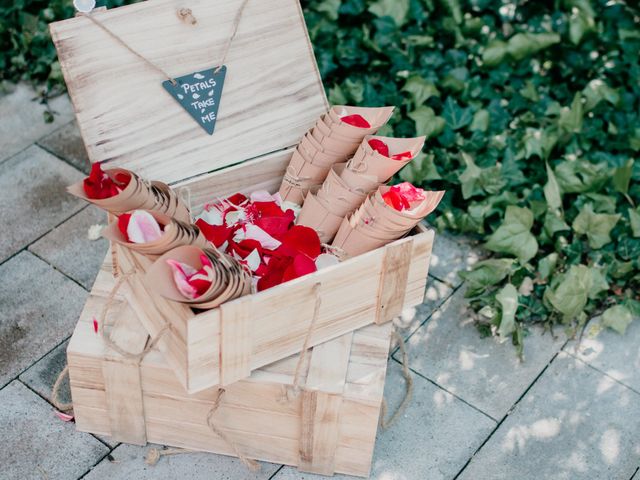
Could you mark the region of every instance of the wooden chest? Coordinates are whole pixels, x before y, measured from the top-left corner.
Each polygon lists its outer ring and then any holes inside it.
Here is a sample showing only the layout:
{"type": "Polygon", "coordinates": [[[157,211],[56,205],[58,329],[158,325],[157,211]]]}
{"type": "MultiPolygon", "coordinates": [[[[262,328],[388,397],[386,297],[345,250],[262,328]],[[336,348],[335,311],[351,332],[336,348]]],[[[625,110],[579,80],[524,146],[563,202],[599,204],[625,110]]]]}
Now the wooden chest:
{"type": "MultiPolygon", "coordinates": [[[[114,283],[108,258],[98,276],[67,350],[70,373],[70,382],[77,428],[82,431],[109,436],[114,440],[138,444],[149,442],[230,455],[235,455],[228,441],[233,442],[242,455],[255,459],[297,466],[303,471],[325,474],[339,473],[368,476],[373,451],[383,393],[391,324],[370,325],[312,348],[301,370],[304,389],[296,396],[286,397],[286,390],[292,386],[298,355],[255,370],[250,377],[228,386],[212,420],[227,439],[220,438],[207,424],[207,418],[218,393],[216,386],[194,394],[187,394],[158,349],[151,350],[140,362],[125,359],[106,346],[102,337],[94,332],[93,319],[101,310],[114,283]]],[[[132,353],[141,352],[148,340],[148,335],[122,296],[118,295],[107,319],[110,337],[122,348],[132,353]]]]}
{"type": "MultiPolygon", "coordinates": [[[[90,160],[131,169],[147,179],[165,181],[189,198],[193,215],[200,213],[204,203],[238,192],[248,193],[260,189],[277,192],[294,148],[305,132],[328,107],[298,0],[250,0],[240,20],[238,31],[226,59],[227,73],[214,135],[207,135],[162,88],[164,78],[86,18],[80,17],[51,24],[51,31],[90,160]]],[[[182,387],[192,394],[219,384],[227,385],[250,376],[261,368],[300,351],[311,325],[317,295],[322,299],[309,343],[312,347],[370,324],[387,322],[405,308],[422,303],[434,233],[424,229],[381,248],[268,290],[232,301],[202,313],[152,294],[141,279],[149,260],[123,251],[116,255],[121,271],[140,273],[131,277],[127,291],[130,306],[152,337],[165,328],[158,347],[182,387]]],[[[178,76],[216,66],[217,57],[227,39],[241,0],[189,0],[182,3],[193,11],[197,24],[179,20],[173,0],[152,0],[92,14],[131,47],[170,74],[178,76]]]]}

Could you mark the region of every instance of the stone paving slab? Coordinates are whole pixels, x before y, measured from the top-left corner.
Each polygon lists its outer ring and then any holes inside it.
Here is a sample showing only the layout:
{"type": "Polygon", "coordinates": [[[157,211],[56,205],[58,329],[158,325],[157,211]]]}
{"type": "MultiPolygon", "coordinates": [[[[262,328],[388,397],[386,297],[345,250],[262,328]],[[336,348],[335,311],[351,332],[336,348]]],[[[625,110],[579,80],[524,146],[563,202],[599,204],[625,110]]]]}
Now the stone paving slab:
{"type": "Polygon", "coordinates": [[[463,287],[455,292],[431,318],[410,337],[407,346],[411,368],[458,396],[497,420],[502,418],[565,343],[563,338],[552,339],[550,335],[542,335],[536,330],[525,339],[525,361],[521,362],[518,358],[514,347],[508,343],[501,344],[495,338],[482,338],[467,312],[467,304],[463,287]]]}
{"type": "Polygon", "coordinates": [[[635,319],[628,327],[624,336],[610,329],[602,329],[594,336],[585,333],[579,346],[576,340],[569,342],[565,348],[566,352],[573,355],[619,381],[637,392],[640,392],[640,320],[635,319]]]}
{"type": "Polygon", "coordinates": [[[461,285],[463,281],[458,274],[459,271],[468,270],[476,263],[485,257],[486,253],[473,243],[471,239],[465,237],[457,236],[444,232],[437,232],[435,237],[429,270],[429,274],[440,280],[448,283],[454,287],[461,285]]]}
{"type": "Polygon", "coordinates": [[[0,339],[0,386],[4,385],[34,362],[70,336],[88,294],[78,285],[29,252],[22,252],[0,266],[0,339]]]}
{"type": "MultiPolygon", "coordinates": [[[[495,427],[495,422],[426,380],[414,375],[414,389],[413,398],[404,412],[388,430],[379,429],[370,478],[380,480],[429,480],[452,479],[464,465],[472,454],[495,427]]],[[[401,368],[397,362],[391,361],[388,368],[385,395],[391,412],[399,405],[405,391],[404,380],[401,374],[401,368]]],[[[273,480],[315,479],[320,480],[327,477],[299,473],[295,468],[285,467],[275,476],[273,480]]],[[[335,478],[350,479],[355,477],[338,476],[335,478]]]]}
{"type": "Polygon", "coordinates": [[[58,113],[54,118],[54,123],[45,124],[43,112],[47,109],[37,101],[31,101],[38,93],[25,84],[18,84],[12,93],[0,97],[0,151],[0,162],[16,154],[29,146],[38,139],[52,132],[73,119],[73,111],[67,95],[62,95],[49,101],[52,110],[58,113]]]}
{"type": "Polygon", "coordinates": [[[640,395],[571,356],[561,353],[472,460],[459,479],[464,480],[514,479],[563,480],[630,479],[640,464],[640,395]]]}
{"type": "Polygon", "coordinates": [[[37,142],[39,146],[59,157],[67,161],[76,168],[86,174],[90,172],[90,166],[89,161],[84,144],[81,137],[79,129],[75,120],[64,125],[45,137],[42,138],[37,142]]]}
{"type": "MultiPolygon", "coordinates": [[[[52,388],[59,374],[64,368],[66,364],[66,349],[69,341],[64,341],[41,359],[20,375],[19,379],[31,389],[51,402],[51,398],[52,388]]],[[[67,377],[60,388],[59,401],[66,403],[71,401],[68,379],[67,377]]]]}
{"type": "Polygon", "coordinates": [[[29,247],[30,250],[79,283],[86,289],[90,290],[110,245],[106,239],[90,240],[88,236],[88,229],[92,226],[97,224],[106,225],[107,219],[106,214],[96,207],[90,205],[51,231],[29,247]]]}
{"type": "Polygon", "coordinates": [[[407,309],[398,317],[394,321],[397,331],[406,339],[428,318],[434,313],[437,309],[454,291],[451,286],[430,276],[427,281],[427,286],[424,298],[424,302],[420,305],[407,309]]]}
{"type": "Polygon", "coordinates": [[[0,477],[7,479],[33,480],[67,480],[79,478],[97,462],[108,453],[109,449],[91,435],[77,432],[73,424],[61,421],[54,414],[51,406],[19,382],[15,381],[0,391],[0,403],[3,407],[0,411],[0,464],[1,471],[0,477]]]}
{"type": "Polygon", "coordinates": [[[105,459],[98,464],[89,474],[85,476],[83,480],[205,480],[264,480],[269,479],[281,466],[261,462],[261,470],[257,472],[251,472],[238,460],[231,457],[206,453],[195,453],[164,456],[153,466],[147,465],[144,460],[149,447],[140,447],[122,444],[111,453],[113,460],[105,459]]]}
{"type": "Polygon", "coordinates": [[[64,189],[67,185],[84,178],[80,172],[35,145],[8,160],[0,164],[0,223],[4,226],[0,241],[0,262],[5,260],[81,209],[86,203],[68,194],[64,189]]]}

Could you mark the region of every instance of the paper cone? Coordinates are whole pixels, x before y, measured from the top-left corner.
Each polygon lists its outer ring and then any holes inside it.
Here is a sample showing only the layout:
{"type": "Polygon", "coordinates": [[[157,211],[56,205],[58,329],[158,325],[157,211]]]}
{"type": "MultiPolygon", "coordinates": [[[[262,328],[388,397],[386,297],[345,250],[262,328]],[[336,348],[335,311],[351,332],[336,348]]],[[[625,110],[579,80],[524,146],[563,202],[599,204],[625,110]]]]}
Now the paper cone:
{"type": "Polygon", "coordinates": [[[344,141],[337,137],[322,134],[317,128],[313,128],[310,133],[313,138],[322,146],[323,150],[329,153],[347,157],[353,155],[359,146],[360,142],[356,141],[344,141]]]}
{"type": "Polygon", "coordinates": [[[326,177],[330,167],[321,167],[307,162],[297,149],[296,149],[285,172],[279,191],[283,201],[289,201],[301,205],[307,192],[312,188],[318,188],[326,177]]]}
{"type": "Polygon", "coordinates": [[[386,186],[381,186],[372,198],[372,202],[377,210],[386,214],[395,219],[411,219],[420,221],[436,209],[444,195],[445,191],[425,191],[425,200],[411,203],[411,209],[400,211],[396,210],[384,202],[382,195],[387,192],[392,187],[386,186]]]}
{"type": "Polygon", "coordinates": [[[331,245],[344,251],[347,256],[352,257],[375,249],[384,245],[389,242],[387,241],[371,237],[364,234],[351,226],[348,219],[346,217],[341,224],[331,245]]]}
{"type": "Polygon", "coordinates": [[[339,227],[344,217],[335,214],[330,211],[321,203],[320,203],[315,195],[308,193],[301,210],[296,221],[296,225],[303,225],[314,229],[318,234],[322,243],[327,243],[333,238],[339,227]]]}
{"type": "Polygon", "coordinates": [[[355,172],[365,175],[375,177],[381,183],[385,183],[396,173],[408,163],[420,152],[423,145],[425,137],[420,137],[408,139],[398,139],[389,137],[367,136],[363,141],[358,150],[351,160],[347,163],[347,168],[355,172]],[[372,148],[368,142],[372,139],[379,139],[385,142],[393,154],[408,151],[412,151],[412,157],[404,160],[394,160],[379,153],[372,148]]]}
{"type": "Polygon", "coordinates": [[[299,150],[304,159],[309,163],[328,168],[335,164],[346,160],[347,155],[329,152],[325,152],[323,148],[310,134],[306,134],[303,138],[299,145],[299,150]]]}
{"type": "Polygon", "coordinates": [[[356,172],[347,167],[348,163],[345,163],[339,174],[343,181],[348,185],[351,190],[367,194],[374,192],[380,185],[380,183],[375,176],[368,175],[356,172]]]}
{"type": "Polygon", "coordinates": [[[379,130],[388,120],[393,112],[394,107],[376,107],[372,108],[366,107],[338,106],[334,106],[329,111],[327,115],[328,119],[332,123],[331,128],[344,137],[357,139],[361,138],[365,135],[373,134],[379,130]],[[366,129],[353,126],[340,121],[343,113],[347,115],[358,114],[367,120],[371,127],[366,129]]]}
{"type": "Polygon", "coordinates": [[[324,202],[328,210],[337,215],[343,217],[351,213],[359,207],[367,196],[364,193],[351,191],[344,181],[340,178],[334,166],[330,171],[326,179],[319,190],[317,196],[318,200],[324,202]]]}

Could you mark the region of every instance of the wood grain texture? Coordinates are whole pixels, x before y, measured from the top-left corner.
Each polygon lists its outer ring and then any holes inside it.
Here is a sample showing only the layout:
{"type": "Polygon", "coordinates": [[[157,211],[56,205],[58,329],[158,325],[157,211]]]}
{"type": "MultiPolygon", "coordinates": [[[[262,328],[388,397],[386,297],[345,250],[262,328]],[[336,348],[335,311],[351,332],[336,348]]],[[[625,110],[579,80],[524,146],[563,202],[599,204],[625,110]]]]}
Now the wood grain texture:
{"type": "Polygon", "coordinates": [[[329,394],[321,391],[302,391],[300,458],[298,469],[303,472],[316,473],[326,475],[333,475],[335,471],[335,455],[337,447],[339,428],[339,417],[343,399],[342,395],[329,394]]]}
{"type": "Polygon", "coordinates": [[[408,237],[392,243],[384,247],[384,255],[380,279],[376,317],[376,323],[380,324],[390,320],[401,313],[404,306],[408,276],[410,265],[413,260],[412,254],[414,237],[408,237]]]}
{"type": "MultiPolygon", "coordinates": [[[[370,467],[384,382],[391,324],[371,325],[332,341],[333,345],[323,344],[316,357],[312,349],[310,363],[344,361],[344,351],[349,350],[347,367],[332,364],[327,375],[337,380],[343,375],[343,393],[331,393],[334,382],[314,381],[313,368],[303,369],[303,380],[319,386],[325,382],[330,391],[312,390],[318,397],[313,408],[306,410],[314,434],[310,437],[302,436],[303,394],[289,402],[281,401],[285,387],[292,384],[297,360],[297,355],[253,371],[252,375],[227,387],[224,401],[218,416],[220,428],[237,441],[241,450],[253,458],[296,466],[300,465],[301,445],[307,445],[310,457],[309,469],[329,471],[333,461],[337,473],[366,476],[370,467]],[[345,341],[345,337],[351,337],[350,346],[345,341]],[[330,357],[329,352],[343,352],[330,357]]],[[[217,394],[217,386],[191,395],[185,391],[161,351],[155,348],[146,355],[140,366],[140,379],[147,441],[172,446],[189,448],[231,455],[231,449],[206,426],[206,416],[217,394]]],[[[110,273],[110,262],[105,262],[68,346],[71,386],[78,430],[111,436],[109,413],[111,399],[106,393],[110,382],[103,372],[109,355],[101,337],[93,332],[92,317],[101,310],[114,281],[110,273]]],[[[120,295],[115,301],[114,314],[136,320],[135,314],[120,295]]],[[[119,400],[129,409],[131,400],[119,400]]]]}
{"type": "MultiPolygon", "coordinates": [[[[50,24],[50,29],[84,142],[91,162],[104,161],[133,170],[144,177],[171,183],[295,145],[305,132],[328,107],[298,0],[261,0],[248,3],[226,61],[228,68],[214,135],[208,135],[162,87],[163,75],[148,66],[83,16],[50,24]]],[[[179,76],[216,66],[242,0],[189,0],[178,5],[172,0],[151,0],[106,11],[96,11],[93,15],[134,49],[172,75],[179,76]],[[177,7],[190,7],[198,21],[196,25],[180,21],[176,14],[177,7]]]]}
{"type": "Polygon", "coordinates": [[[253,297],[249,296],[239,301],[226,303],[220,306],[220,362],[219,366],[220,372],[220,385],[225,386],[247,377],[251,375],[251,352],[252,348],[251,317],[254,313],[251,307],[253,297]]]}

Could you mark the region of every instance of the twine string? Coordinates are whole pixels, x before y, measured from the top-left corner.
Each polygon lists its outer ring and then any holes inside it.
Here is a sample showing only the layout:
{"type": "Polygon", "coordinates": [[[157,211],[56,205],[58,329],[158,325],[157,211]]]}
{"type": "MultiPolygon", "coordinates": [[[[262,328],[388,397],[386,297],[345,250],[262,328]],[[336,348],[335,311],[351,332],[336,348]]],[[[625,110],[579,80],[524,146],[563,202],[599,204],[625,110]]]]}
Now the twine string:
{"type": "MultiPolygon", "coordinates": [[[[88,19],[112,38],[124,47],[131,53],[146,64],[160,73],[176,87],[177,81],[162,68],[158,65],[150,60],[133,48],[118,35],[108,28],[99,20],[89,13],[79,12],[80,15],[88,19]]],[[[219,64],[213,72],[217,74],[224,65],[232,43],[236,35],[245,8],[249,0],[243,0],[241,5],[236,14],[233,21],[230,35],[227,39],[224,46],[219,64]]],[[[197,22],[190,9],[181,9],[177,13],[181,19],[191,18],[192,25],[197,22]]]]}
{"type": "Polygon", "coordinates": [[[321,297],[319,293],[321,284],[318,281],[313,288],[313,294],[315,298],[314,309],[312,318],[304,339],[303,346],[298,359],[294,373],[293,383],[290,387],[286,388],[282,401],[289,401],[295,399],[298,395],[301,389],[301,384],[302,366],[304,365],[306,357],[308,353],[310,341],[318,319],[321,302],[321,297]]]}
{"type": "Polygon", "coordinates": [[[413,380],[408,365],[408,355],[406,349],[405,343],[401,336],[395,330],[392,335],[392,336],[401,352],[402,358],[402,374],[405,381],[405,394],[399,406],[388,419],[386,419],[388,408],[387,402],[383,399],[381,407],[380,418],[379,423],[382,429],[387,429],[396,421],[406,408],[412,398],[413,390],[413,380]]]}

